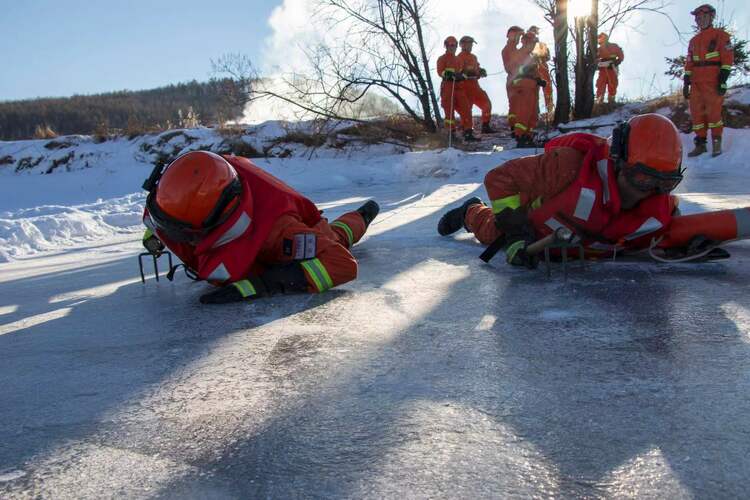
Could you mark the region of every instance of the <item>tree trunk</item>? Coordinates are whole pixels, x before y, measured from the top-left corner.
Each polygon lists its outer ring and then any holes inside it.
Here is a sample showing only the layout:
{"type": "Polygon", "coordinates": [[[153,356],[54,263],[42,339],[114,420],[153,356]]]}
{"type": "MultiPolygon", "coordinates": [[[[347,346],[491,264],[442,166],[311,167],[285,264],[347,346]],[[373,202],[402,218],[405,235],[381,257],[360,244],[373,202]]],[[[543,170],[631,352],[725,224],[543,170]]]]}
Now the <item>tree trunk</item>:
{"type": "Polygon", "coordinates": [[[557,97],[554,120],[554,124],[565,123],[569,122],[570,112],[570,90],[568,70],[568,56],[567,41],[568,33],[567,0],[556,0],[554,23],[554,35],[555,41],[554,45],[555,55],[554,62],[555,66],[554,70],[557,87],[557,97]]]}
{"type": "MultiPolygon", "coordinates": [[[[429,114],[434,117],[436,124],[442,123],[442,119],[440,109],[432,80],[429,66],[429,62],[426,51],[425,46],[421,22],[421,15],[417,1],[413,1],[411,5],[413,12],[413,19],[416,29],[421,58],[424,66],[423,68],[425,75],[427,90],[429,94],[433,112],[429,114]]],[[[424,115],[429,115],[426,111],[424,115]]]]}
{"type": "Polygon", "coordinates": [[[591,15],[581,18],[576,18],[576,55],[575,86],[576,84],[574,115],[575,119],[591,118],[594,105],[594,77],[597,66],[597,36],[598,14],[598,0],[592,0],[591,15]]]}

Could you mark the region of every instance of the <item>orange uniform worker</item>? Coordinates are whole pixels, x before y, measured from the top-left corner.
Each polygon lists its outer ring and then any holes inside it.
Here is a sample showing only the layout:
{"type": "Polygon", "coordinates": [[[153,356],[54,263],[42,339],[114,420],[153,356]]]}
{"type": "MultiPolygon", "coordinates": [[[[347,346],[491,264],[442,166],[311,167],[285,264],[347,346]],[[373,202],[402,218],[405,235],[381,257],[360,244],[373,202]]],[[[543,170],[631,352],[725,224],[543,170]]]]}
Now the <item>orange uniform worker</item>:
{"type": "Polygon", "coordinates": [[[618,83],[619,65],[624,61],[624,54],[621,48],[617,44],[609,42],[608,37],[605,33],[600,33],[598,37],[599,48],[598,49],[598,67],[599,73],[596,84],[596,96],[597,102],[601,104],[604,98],[605,90],[608,90],[608,103],[614,103],[617,92],[618,83]]]}
{"type": "Polygon", "coordinates": [[[454,133],[456,126],[455,114],[457,111],[461,119],[461,127],[465,130],[472,128],[472,121],[468,103],[463,86],[458,80],[460,78],[458,69],[459,65],[458,58],[456,54],[458,43],[457,38],[450,36],[445,39],[444,44],[447,52],[439,57],[437,63],[437,70],[438,76],[442,79],[441,86],[441,105],[445,114],[445,122],[450,133],[454,133]]]}
{"type": "Polygon", "coordinates": [[[676,203],[669,194],[682,180],[682,147],[679,132],[670,120],[656,113],[637,116],[615,128],[610,147],[606,138],[584,133],[563,135],[547,143],[544,154],[514,159],[490,171],[483,180],[492,205],[485,207],[479,198],[474,197],[443,215],[438,224],[438,232],[442,235],[452,234],[462,227],[473,233],[482,244],[504,243],[507,262],[514,265],[535,267],[537,259],[525,251],[527,245],[563,227],[572,230],[590,257],[609,255],[625,250],[644,248],[669,225],[676,203]]]}
{"type": "MultiPolygon", "coordinates": [[[[486,70],[481,67],[476,56],[472,54],[473,44],[477,42],[470,36],[464,36],[459,40],[461,51],[458,56],[459,64],[459,71],[466,80],[461,84],[467,98],[470,112],[473,106],[478,106],[481,111],[481,129],[482,133],[492,133],[495,131],[490,127],[491,111],[491,103],[488,96],[484,90],[479,86],[478,79],[487,76],[486,70]]],[[[463,130],[466,139],[470,140],[474,139],[472,128],[463,130]]]]}
{"type": "Polygon", "coordinates": [[[687,155],[693,157],[706,152],[707,135],[710,128],[712,136],[712,156],[718,156],[721,152],[721,145],[723,129],[722,108],[728,80],[734,60],[734,53],[729,34],[722,29],[712,27],[716,11],[711,5],[705,4],[692,11],[700,31],[689,42],[685,71],[683,94],[688,99],[695,137],[695,148],[687,155]]]}
{"type": "MultiPolygon", "coordinates": [[[[549,47],[544,43],[538,40],[532,53],[537,61],[539,77],[546,82],[543,91],[546,110],[548,114],[554,113],[554,107],[552,95],[552,82],[548,63],[551,58],[549,47]]],[[[532,26],[527,30],[533,34],[539,39],[540,28],[536,26],[532,26]]]]}
{"type": "Polygon", "coordinates": [[[537,60],[533,57],[533,50],[537,42],[536,35],[530,32],[526,32],[521,39],[521,47],[512,55],[510,67],[518,70],[512,76],[510,87],[511,105],[511,111],[515,116],[515,121],[513,131],[518,147],[525,147],[533,145],[533,132],[538,122],[538,109],[539,87],[547,84],[539,76],[537,60]]]}
{"type": "Polygon", "coordinates": [[[143,219],[147,229],[143,239],[144,246],[154,255],[160,255],[167,248],[179,257],[191,277],[222,287],[200,297],[201,303],[224,303],[290,292],[320,292],[357,278],[357,264],[349,249],[362,237],[380,208],[372,199],[355,211],[346,214],[329,224],[312,202],[284,183],[256,166],[249,159],[233,156],[222,156],[206,151],[196,151],[183,154],[165,168],[158,165],[144,185],[149,192],[143,219]]]}
{"type": "Polygon", "coordinates": [[[518,26],[511,26],[507,32],[507,39],[506,44],[501,52],[502,59],[504,68],[507,75],[506,84],[506,89],[509,105],[509,111],[507,117],[510,130],[513,131],[517,116],[518,101],[512,91],[512,80],[518,72],[519,59],[516,55],[518,51],[518,45],[524,33],[523,29],[518,26]]]}

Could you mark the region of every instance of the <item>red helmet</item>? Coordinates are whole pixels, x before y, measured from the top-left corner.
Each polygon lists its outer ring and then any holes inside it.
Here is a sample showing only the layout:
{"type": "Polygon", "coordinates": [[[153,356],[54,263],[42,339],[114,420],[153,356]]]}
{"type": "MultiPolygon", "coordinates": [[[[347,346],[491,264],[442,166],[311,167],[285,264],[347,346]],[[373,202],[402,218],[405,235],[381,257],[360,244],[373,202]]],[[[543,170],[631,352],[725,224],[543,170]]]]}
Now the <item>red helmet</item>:
{"type": "Polygon", "coordinates": [[[154,226],[176,241],[195,244],[212,230],[227,220],[238,206],[242,192],[242,185],[234,168],[223,158],[217,154],[205,151],[195,151],[184,154],[175,160],[163,171],[158,167],[144,186],[150,190],[147,200],[147,207],[154,226]]]}
{"type": "Polygon", "coordinates": [[[613,132],[610,152],[629,181],[641,191],[655,191],[663,193],[673,190],[683,178],[682,159],[682,143],[676,126],[667,118],[658,114],[651,113],[633,117],[629,121],[618,126],[613,132]]]}
{"type": "Polygon", "coordinates": [[[455,46],[459,45],[457,39],[453,36],[448,36],[444,41],[444,46],[446,46],[447,47],[449,43],[455,46]]]}

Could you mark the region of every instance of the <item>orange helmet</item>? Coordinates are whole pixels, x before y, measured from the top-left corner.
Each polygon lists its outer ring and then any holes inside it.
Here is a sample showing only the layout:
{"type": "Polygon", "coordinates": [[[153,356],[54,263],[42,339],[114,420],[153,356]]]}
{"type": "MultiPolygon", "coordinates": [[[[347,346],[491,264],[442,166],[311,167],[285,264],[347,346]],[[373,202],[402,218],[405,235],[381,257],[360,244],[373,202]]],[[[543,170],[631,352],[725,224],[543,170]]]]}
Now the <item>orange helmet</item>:
{"type": "Polygon", "coordinates": [[[628,122],[618,125],[613,132],[610,154],[630,182],[640,190],[666,193],[674,189],[682,179],[682,145],[678,130],[671,120],[659,114],[650,113],[633,117],[628,122]]]}
{"type": "Polygon", "coordinates": [[[457,39],[453,36],[448,36],[444,41],[444,46],[448,46],[449,43],[455,46],[459,45],[457,39]]]}
{"type": "Polygon", "coordinates": [[[517,33],[523,33],[523,29],[521,27],[514,25],[509,28],[507,32],[507,37],[509,38],[512,36],[517,33]]]}
{"type": "Polygon", "coordinates": [[[530,31],[527,31],[523,36],[520,42],[524,45],[528,44],[535,43],[538,41],[536,34],[530,31]]]}
{"type": "Polygon", "coordinates": [[[600,44],[607,41],[608,39],[608,35],[605,33],[599,33],[597,39],[600,44]]]}
{"type": "Polygon", "coordinates": [[[537,35],[539,35],[540,31],[540,29],[538,26],[534,25],[533,25],[529,27],[527,31],[531,32],[537,35]]]}
{"type": "Polygon", "coordinates": [[[223,158],[217,154],[205,151],[193,151],[176,158],[164,171],[158,166],[143,186],[150,192],[147,198],[147,206],[150,218],[155,227],[176,241],[195,244],[213,229],[225,221],[239,205],[242,185],[234,168],[223,158]]]}
{"type": "Polygon", "coordinates": [[[473,43],[477,43],[475,39],[473,37],[466,35],[460,39],[460,43],[466,43],[464,42],[473,43]]]}

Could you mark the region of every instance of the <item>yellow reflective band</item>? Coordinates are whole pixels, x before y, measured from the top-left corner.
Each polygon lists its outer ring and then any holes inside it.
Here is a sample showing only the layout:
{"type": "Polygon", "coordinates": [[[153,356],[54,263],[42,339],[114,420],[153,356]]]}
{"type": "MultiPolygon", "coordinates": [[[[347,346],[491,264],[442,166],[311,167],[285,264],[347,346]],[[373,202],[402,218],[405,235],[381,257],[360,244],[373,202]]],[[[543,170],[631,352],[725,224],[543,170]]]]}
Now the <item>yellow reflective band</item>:
{"type": "Polygon", "coordinates": [[[692,71],[685,71],[685,75],[689,76],[692,75],[692,71]]]}
{"type": "Polygon", "coordinates": [[[708,128],[716,128],[724,126],[723,121],[718,121],[720,122],[710,123],[708,124],[708,128]]]}
{"type": "Polygon", "coordinates": [[[529,129],[528,127],[523,124],[519,123],[515,123],[517,124],[514,124],[514,128],[516,128],[520,129],[524,131],[528,131],[529,129]]]}
{"type": "Polygon", "coordinates": [[[700,57],[698,56],[693,55],[695,56],[692,57],[693,61],[700,61],[700,57]]]}
{"type": "Polygon", "coordinates": [[[526,245],[525,241],[520,240],[513,243],[507,247],[506,252],[506,259],[508,263],[511,263],[519,250],[523,249],[526,245]]]}
{"type": "Polygon", "coordinates": [[[711,53],[707,53],[705,57],[707,59],[718,57],[720,56],[720,53],[718,52],[709,52],[711,53]]]}
{"type": "Polygon", "coordinates": [[[445,119],[445,123],[451,125],[455,124],[456,122],[455,120],[451,119],[445,119]]]}
{"type": "Polygon", "coordinates": [[[698,125],[693,125],[692,130],[699,130],[705,128],[705,125],[703,124],[696,124],[698,125]]]}
{"type": "Polygon", "coordinates": [[[506,208],[515,209],[519,208],[521,204],[520,194],[510,196],[496,200],[492,200],[492,207],[493,213],[497,214],[506,208]]]}
{"type": "Polygon", "coordinates": [[[731,70],[732,66],[730,65],[723,65],[722,64],[721,69],[731,70]]]}
{"type": "Polygon", "coordinates": [[[154,233],[151,228],[147,228],[144,233],[143,236],[142,240],[145,241],[150,238],[154,235],[154,233]]]}
{"type": "Polygon", "coordinates": [[[319,259],[315,258],[301,263],[302,267],[306,270],[313,281],[318,292],[323,292],[333,287],[333,283],[327,271],[319,259]]]}
{"type": "Polygon", "coordinates": [[[343,222],[337,220],[330,225],[333,227],[337,227],[343,230],[346,234],[349,242],[349,246],[353,246],[354,238],[353,232],[349,226],[343,222]]]}
{"type": "Polygon", "coordinates": [[[531,203],[531,208],[534,209],[535,209],[539,208],[542,204],[542,198],[541,196],[537,198],[531,203]]]}
{"type": "Polygon", "coordinates": [[[507,117],[508,119],[513,118],[515,118],[517,115],[513,113],[511,113],[507,115],[507,117]]]}
{"type": "Polygon", "coordinates": [[[245,298],[256,295],[257,293],[255,288],[249,280],[240,280],[231,284],[239,291],[243,298],[245,298]]]}

